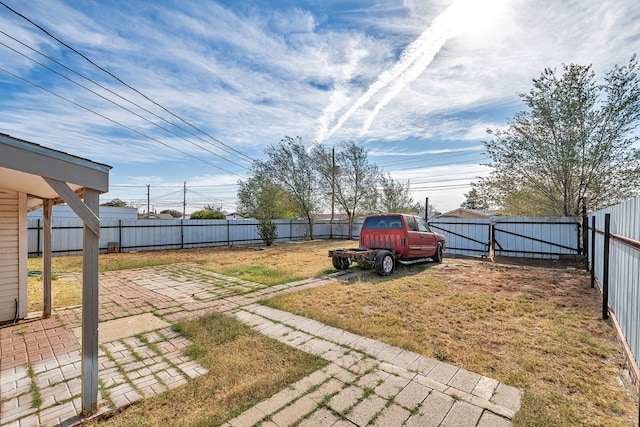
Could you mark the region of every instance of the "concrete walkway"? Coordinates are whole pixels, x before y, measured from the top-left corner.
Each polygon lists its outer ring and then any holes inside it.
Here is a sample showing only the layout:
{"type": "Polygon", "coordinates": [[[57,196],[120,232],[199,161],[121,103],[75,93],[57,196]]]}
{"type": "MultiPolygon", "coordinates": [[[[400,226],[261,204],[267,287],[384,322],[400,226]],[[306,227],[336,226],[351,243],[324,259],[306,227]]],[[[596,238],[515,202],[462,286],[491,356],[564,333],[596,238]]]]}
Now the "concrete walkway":
{"type": "MultiPolygon", "coordinates": [[[[283,342],[332,361],[327,367],[310,375],[225,424],[229,426],[362,426],[367,425],[406,426],[507,426],[520,405],[520,391],[495,381],[422,356],[301,317],[255,304],[259,300],[280,294],[322,285],[341,277],[344,273],[270,287],[216,274],[188,263],[100,274],[100,331],[117,328],[110,342],[101,341],[99,357],[99,413],[113,411],[185,383],[207,371],[182,353],[190,342],[169,327],[128,334],[122,332],[122,320],[131,316],[148,316],[151,312],[159,319],[168,323],[214,312],[227,312],[259,331],[283,342]]],[[[80,420],[80,345],[72,330],[80,326],[80,308],[57,310],[51,318],[28,321],[0,329],[0,427],[71,425],[80,420]]]]}

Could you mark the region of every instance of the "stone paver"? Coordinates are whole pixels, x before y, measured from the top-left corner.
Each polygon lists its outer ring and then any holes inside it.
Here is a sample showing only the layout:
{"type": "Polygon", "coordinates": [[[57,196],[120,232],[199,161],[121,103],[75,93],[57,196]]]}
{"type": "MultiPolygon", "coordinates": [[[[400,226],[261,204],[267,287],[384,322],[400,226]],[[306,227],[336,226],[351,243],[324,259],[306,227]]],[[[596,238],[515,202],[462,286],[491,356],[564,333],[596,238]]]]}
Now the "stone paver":
{"type": "MultiPolygon", "coordinates": [[[[180,264],[104,273],[100,275],[100,322],[144,316],[154,330],[115,335],[109,342],[101,342],[99,357],[99,413],[116,410],[183,384],[208,371],[182,353],[191,342],[165,324],[217,311],[230,314],[257,330],[288,345],[324,358],[330,362],[326,367],[307,376],[224,424],[228,427],[271,426],[381,426],[510,426],[512,418],[520,407],[521,391],[496,381],[423,356],[296,315],[256,304],[260,299],[330,283],[331,277],[312,279],[270,287],[212,273],[192,264],[180,264]],[[149,318],[151,312],[159,321],[149,318]]],[[[0,427],[69,425],[79,419],[81,386],[81,359],[79,342],[72,330],[81,326],[80,308],[56,310],[51,318],[21,322],[15,326],[0,328],[0,427]],[[33,403],[33,386],[39,391],[42,403],[36,408],[33,403]]]]}

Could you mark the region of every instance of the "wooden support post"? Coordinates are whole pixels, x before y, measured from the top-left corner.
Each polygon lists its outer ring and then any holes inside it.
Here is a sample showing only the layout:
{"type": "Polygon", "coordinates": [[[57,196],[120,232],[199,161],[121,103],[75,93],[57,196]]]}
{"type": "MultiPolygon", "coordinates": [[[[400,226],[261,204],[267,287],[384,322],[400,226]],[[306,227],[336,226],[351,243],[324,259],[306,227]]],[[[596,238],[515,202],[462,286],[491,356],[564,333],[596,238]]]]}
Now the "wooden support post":
{"type": "MultiPolygon", "coordinates": [[[[98,315],[99,311],[98,298],[98,267],[99,245],[99,228],[97,233],[86,222],[83,226],[83,281],[82,304],[82,358],[81,362],[82,378],[82,392],[81,396],[82,412],[86,415],[95,412],[97,408],[98,384],[98,315]]],[[[99,192],[86,188],[84,196],[84,201],[87,208],[97,217],[99,216],[99,192]]]]}
{"type": "Polygon", "coordinates": [[[52,306],[52,208],[53,202],[50,200],[44,200],[43,205],[43,290],[43,317],[47,318],[51,316],[52,306]]]}
{"type": "Polygon", "coordinates": [[[604,243],[603,268],[603,284],[602,292],[603,296],[602,309],[602,316],[603,320],[609,319],[608,308],[608,295],[609,279],[610,243],[610,213],[605,214],[604,243]]]}

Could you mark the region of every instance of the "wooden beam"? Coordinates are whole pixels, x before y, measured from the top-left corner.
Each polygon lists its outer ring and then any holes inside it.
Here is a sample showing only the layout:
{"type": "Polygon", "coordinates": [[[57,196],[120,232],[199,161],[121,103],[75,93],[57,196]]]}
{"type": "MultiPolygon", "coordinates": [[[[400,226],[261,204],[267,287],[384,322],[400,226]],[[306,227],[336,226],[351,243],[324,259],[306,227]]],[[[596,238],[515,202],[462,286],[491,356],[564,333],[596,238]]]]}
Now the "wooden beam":
{"type": "Polygon", "coordinates": [[[43,207],[43,317],[50,317],[52,305],[52,212],[53,200],[44,200],[43,207]]]}
{"type": "MultiPolygon", "coordinates": [[[[50,185],[53,190],[57,192],[80,218],[84,223],[96,236],[100,237],[100,225],[98,216],[85,204],[65,182],[60,181],[44,177],[42,178],[50,185]]],[[[95,190],[85,189],[85,201],[86,199],[86,193],[95,190]]]]}
{"type": "MultiPolygon", "coordinates": [[[[97,408],[98,386],[98,315],[99,311],[98,298],[99,287],[98,276],[99,234],[95,233],[85,221],[83,228],[83,282],[82,305],[82,391],[81,395],[82,411],[85,415],[95,412],[97,408]]],[[[99,213],[99,194],[96,190],[86,189],[85,194],[84,206],[97,218],[99,213]]]]}

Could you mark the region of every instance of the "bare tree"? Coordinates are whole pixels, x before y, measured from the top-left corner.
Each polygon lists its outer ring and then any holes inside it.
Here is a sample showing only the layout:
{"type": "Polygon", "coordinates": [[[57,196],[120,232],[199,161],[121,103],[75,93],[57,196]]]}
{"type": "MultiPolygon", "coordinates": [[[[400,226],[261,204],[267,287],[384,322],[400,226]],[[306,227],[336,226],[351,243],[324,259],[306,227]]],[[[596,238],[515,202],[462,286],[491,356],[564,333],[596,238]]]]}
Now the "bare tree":
{"type": "Polygon", "coordinates": [[[335,200],[347,216],[349,225],[349,235],[352,235],[354,221],[358,213],[375,203],[378,197],[376,189],[380,174],[377,165],[370,163],[368,159],[366,150],[352,141],[341,143],[340,149],[335,153],[335,171],[333,167],[332,150],[321,145],[316,146],[312,153],[315,167],[319,174],[321,183],[326,193],[331,191],[333,181],[333,189],[335,200]]]}

